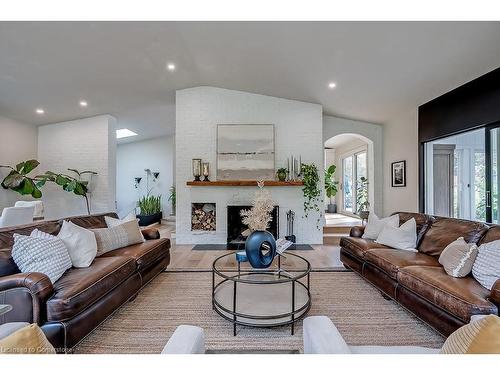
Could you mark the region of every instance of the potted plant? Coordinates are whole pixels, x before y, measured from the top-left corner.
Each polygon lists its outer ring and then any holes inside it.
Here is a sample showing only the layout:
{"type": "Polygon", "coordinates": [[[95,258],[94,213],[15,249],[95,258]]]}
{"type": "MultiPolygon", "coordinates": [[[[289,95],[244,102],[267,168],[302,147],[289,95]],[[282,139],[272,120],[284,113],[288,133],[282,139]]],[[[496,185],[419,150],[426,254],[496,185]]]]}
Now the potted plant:
{"type": "Polygon", "coordinates": [[[334,203],[332,199],[334,198],[338,191],[338,181],[333,181],[334,174],[336,170],[336,165],[332,165],[327,169],[325,171],[325,190],[326,194],[330,201],[330,202],[327,206],[327,213],[337,213],[337,207],[336,203],[334,203]]]}
{"type": "Polygon", "coordinates": [[[175,186],[172,186],[170,189],[170,195],[168,199],[168,201],[171,201],[172,207],[172,215],[175,216],[176,210],[176,190],[175,186]]]}
{"type": "Polygon", "coordinates": [[[285,168],[279,168],[276,174],[279,181],[285,181],[288,173],[288,170],[285,168]]]}
{"type": "Polygon", "coordinates": [[[161,195],[157,196],[147,195],[138,200],[138,206],[140,210],[140,214],[136,215],[139,220],[139,226],[147,226],[156,223],[161,223],[162,216],[161,205],[161,195]]]}
{"type": "MultiPolygon", "coordinates": [[[[320,213],[320,201],[322,204],[323,200],[321,198],[321,178],[320,180],[318,169],[314,163],[310,164],[301,163],[301,170],[303,186],[302,191],[303,191],[304,201],[303,205],[304,209],[304,217],[307,218],[310,212],[313,211],[320,213]]],[[[317,229],[320,230],[321,217],[322,216],[318,215],[317,220],[317,229]]]]}
{"type": "Polygon", "coordinates": [[[368,200],[368,185],[369,183],[367,177],[361,177],[357,185],[357,192],[356,196],[357,212],[362,220],[367,220],[369,215],[369,210],[370,204],[368,200]]]}

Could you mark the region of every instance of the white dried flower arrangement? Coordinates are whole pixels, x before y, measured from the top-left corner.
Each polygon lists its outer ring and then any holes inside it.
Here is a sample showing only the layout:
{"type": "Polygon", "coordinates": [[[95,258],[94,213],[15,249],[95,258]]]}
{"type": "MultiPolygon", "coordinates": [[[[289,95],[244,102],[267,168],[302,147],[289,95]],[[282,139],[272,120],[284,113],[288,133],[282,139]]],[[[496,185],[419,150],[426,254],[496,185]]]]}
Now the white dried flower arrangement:
{"type": "Polygon", "coordinates": [[[244,224],[248,226],[248,231],[243,232],[243,235],[248,235],[255,231],[263,231],[267,230],[269,224],[272,219],[272,212],[274,208],[274,202],[269,191],[264,189],[264,181],[258,181],[259,190],[255,194],[252,207],[248,210],[242,210],[240,213],[244,224]]]}

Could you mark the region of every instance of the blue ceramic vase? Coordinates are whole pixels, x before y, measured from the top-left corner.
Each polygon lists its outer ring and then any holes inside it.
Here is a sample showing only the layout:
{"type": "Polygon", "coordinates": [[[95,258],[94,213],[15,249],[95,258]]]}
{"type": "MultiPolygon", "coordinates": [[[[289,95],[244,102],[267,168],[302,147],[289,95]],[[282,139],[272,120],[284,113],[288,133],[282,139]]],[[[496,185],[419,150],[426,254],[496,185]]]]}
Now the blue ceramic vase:
{"type": "Polygon", "coordinates": [[[276,242],[273,236],[270,232],[266,231],[253,231],[247,238],[245,245],[245,249],[247,256],[248,260],[252,267],[258,269],[267,268],[271,265],[276,254],[276,242]],[[265,254],[263,254],[262,250],[268,250],[263,248],[264,243],[269,247],[269,251],[265,254]]]}

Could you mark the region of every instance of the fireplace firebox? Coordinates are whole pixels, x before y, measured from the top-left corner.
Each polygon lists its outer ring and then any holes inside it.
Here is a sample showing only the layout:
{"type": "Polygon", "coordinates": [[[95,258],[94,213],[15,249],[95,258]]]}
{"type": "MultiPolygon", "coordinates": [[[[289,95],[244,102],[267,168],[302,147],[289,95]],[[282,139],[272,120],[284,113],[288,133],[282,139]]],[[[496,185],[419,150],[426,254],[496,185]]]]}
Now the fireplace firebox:
{"type": "MultiPolygon", "coordinates": [[[[242,221],[241,214],[241,210],[246,210],[251,208],[251,206],[245,205],[227,205],[227,248],[236,250],[244,248],[246,237],[242,233],[248,228],[242,221]]],[[[279,206],[274,206],[272,213],[272,218],[269,224],[268,231],[273,235],[275,239],[279,238],[279,206]]]]}

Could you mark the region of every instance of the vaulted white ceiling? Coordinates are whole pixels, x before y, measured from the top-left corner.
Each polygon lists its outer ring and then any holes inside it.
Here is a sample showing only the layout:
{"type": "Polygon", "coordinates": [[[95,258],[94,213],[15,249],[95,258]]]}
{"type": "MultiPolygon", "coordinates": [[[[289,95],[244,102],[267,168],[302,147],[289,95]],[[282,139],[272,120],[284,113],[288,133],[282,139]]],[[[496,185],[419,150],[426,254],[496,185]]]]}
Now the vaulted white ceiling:
{"type": "Polygon", "coordinates": [[[0,115],[37,125],[108,113],[117,117],[119,125],[138,132],[141,138],[149,138],[175,132],[175,90],[194,86],[207,85],[240,90],[321,104],[327,114],[384,124],[401,111],[411,109],[464,83],[500,66],[500,23],[496,22],[168,22],[59,22],[19,23],[0,22],[0,115]],[[176,64],[176,70],[172,72],[165,68],[170,61],[176,64]],[[77,103],[82,99],[88,100],[88,108],[81,108],[77,103]],[[37,107],[43,107],[46,113],[41,116],[34,113],[37,107]],[[328,89],[328,83],[334,81],[337,85],[335,90],[328,89]]]}

